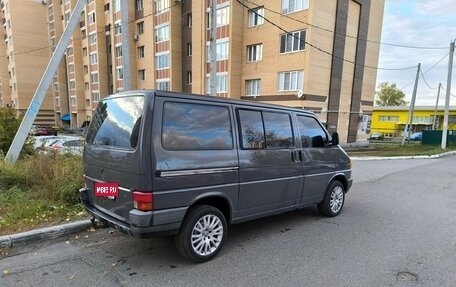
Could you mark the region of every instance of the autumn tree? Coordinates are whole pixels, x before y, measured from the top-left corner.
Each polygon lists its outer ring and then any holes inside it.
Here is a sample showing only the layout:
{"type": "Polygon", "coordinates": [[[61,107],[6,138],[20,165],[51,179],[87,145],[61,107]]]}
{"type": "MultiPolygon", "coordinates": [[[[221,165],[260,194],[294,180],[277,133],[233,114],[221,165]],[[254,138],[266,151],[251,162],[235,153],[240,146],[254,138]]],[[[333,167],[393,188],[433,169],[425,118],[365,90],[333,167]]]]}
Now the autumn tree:
{"type": "Polygon", "coordinates": [[[404,100],[405,96],[405,93],[400,90],[396,87],[396,84],[390,84],[387,82],[383,82],[378,85],[377,89],[378,89],[375,96],[375,105],[380,106],[403,106],[408,104],[408,102],[404,100]]]}

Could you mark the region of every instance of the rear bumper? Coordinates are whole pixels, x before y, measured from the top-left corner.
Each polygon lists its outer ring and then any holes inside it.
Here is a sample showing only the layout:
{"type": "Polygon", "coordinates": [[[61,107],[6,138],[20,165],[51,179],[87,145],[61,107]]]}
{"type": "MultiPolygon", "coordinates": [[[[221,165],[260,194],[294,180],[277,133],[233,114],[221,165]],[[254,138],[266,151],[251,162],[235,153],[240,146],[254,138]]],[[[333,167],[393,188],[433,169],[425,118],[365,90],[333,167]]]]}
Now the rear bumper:
{"type": "Polygon", "coordinates": [[[122,221],[97,208],[90,203],[88,195],[89,190],[86,188],[79,189],[81,201],[87,211],[96,219],[123,233],[127,234],[131,236],[140,238],[155,237],[177,234],[179,230],[188,207],[174,208],[156,211],[144,212],[134,209],[130,211],[130,215],[129,222],[122,221]]]}

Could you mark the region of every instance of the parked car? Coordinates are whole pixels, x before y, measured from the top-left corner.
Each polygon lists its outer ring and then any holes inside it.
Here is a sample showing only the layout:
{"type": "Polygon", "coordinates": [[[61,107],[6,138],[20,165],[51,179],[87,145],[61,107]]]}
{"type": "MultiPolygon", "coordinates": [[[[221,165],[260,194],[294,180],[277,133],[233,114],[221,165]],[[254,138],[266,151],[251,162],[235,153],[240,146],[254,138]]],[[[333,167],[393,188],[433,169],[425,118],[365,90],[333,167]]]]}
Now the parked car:
{"type": "Polygon", "coordinates": [[[32,126],[30,130],[30,134],[34,136],[43,136],[52,135],[57,136],[57,130],[49,126],[40,126],[32,125],[32,126]]]}
{"type": "Polygon", "coordinates": [[[102,99],[95,110],[86,138],[86,145],[83,155],[83,164],[86,186],[79,191],[83,205],[96,219],[129,235],[139,237],[174,235],[177,249],[185,257],[196,262],[208,261],[217,255],[227,237],[228,225],[310,206],[315,205],[324,216],[338,216],[343,208],[346,193],[352,185],[351,161],[340,145],[337,132],[330,135],[314,113],[304,110],[269,104],[161,91],[138,90],[120,93],[102,99]]]}
{"type": "Polygon", "coordinates": [[[373,133],[371,134],[369,139],[372,140],[382,140],[384,139],[384,135],[381,133],[373,133]]]}
{"type": "Polygon", "coordinates": [[[414,133],[410,136],[410,140],[413,141],[422,141],[422,132],[416,132],[418,133],[414,133]]]}
{"type": "Polygon", "coordinates": [[[41,153],[44,154],[58,153],[59,154],[71,154],[83,156],[82,155],[84,147],[84,139],[80,137],[68,136],[58,136],[56,137],[51,137],[44,139],[43,143],[39,148],[41,153]]]}
{"type": "Polygon", "coordinates": [[[47,143],[53,140],[60,138],[59,136],[49,135],[51,136],[35,136],[31,137],[31,139],[33,142],[34,148],[35,150],[40,149],[44,149],[47,143]]]}

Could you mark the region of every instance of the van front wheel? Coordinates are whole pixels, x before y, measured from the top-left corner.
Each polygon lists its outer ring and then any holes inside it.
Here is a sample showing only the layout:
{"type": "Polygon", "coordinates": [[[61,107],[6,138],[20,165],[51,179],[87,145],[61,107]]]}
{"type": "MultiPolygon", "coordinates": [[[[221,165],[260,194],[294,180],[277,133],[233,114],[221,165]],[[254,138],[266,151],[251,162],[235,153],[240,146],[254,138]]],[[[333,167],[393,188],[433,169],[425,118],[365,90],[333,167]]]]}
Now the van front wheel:
{"type": "Polygon", "coordinates": [[[180,231],[176,236],[176,246],[180,254],[192,261],[197,262],[205,262],[215,257],[221,249],[225,240],[227,233],[227,222],[222,212],[216,208],[208,205],[200,205],[192,208],[184,219],[180,231]]]}
{"type": "Polygon", "coordinates": [[[329,185],[325,194],[325,196],[322,202],[318,204],[318,208],[321,214],[325,216],[332,217],[337,216],[341,211],[343,207],[345,200],[345,190],[344,186],[341,182],[337,181],[332,181],[329,185]]]}

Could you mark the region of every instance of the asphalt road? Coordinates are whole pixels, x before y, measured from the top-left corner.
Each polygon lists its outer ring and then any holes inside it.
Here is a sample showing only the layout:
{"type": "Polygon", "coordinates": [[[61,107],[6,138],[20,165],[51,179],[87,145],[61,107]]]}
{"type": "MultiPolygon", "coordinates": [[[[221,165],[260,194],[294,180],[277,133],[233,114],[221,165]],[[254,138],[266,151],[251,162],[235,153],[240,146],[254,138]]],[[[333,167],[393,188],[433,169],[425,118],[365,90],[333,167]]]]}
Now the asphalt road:
{"type": "Polygon", "coordinates": [[[64,239],[12,249],[7,257],[0,260],[0,286],[214,286],[456,286],[456,156],[439,159],[394,160],[374,161],[353,161],[354,185],[348,194],[343,212],[337,218],[323,218],[312,208],[232,226],[224,248],[217,258],[205,264],[192,264],[180,257],[175,249],[172,238],[143,240],[131,238],[110,229],[102,229],[84,232],[64,239]]]}

